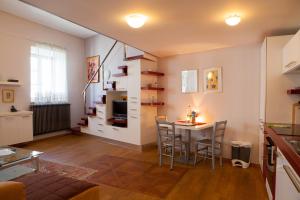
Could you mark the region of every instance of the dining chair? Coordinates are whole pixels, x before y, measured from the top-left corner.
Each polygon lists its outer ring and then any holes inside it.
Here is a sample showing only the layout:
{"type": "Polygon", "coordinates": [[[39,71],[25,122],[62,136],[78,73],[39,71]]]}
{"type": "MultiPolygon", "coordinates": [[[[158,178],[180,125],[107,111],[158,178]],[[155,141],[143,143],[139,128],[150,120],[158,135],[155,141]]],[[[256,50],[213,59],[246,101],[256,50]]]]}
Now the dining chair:
{"type": "Polygon", "coordinates": [[[210,138],[203,139],[197,140],[195,142],[194,164],[194,166],[195,166],[197,162],[197,158],[200,154],[201,157],[208,158],[212,160],[212,169],[215,169],[215,157],[219,155],[220,165],[221,167],[223,164],[223,153],[224,139],[225,131],[227,123],[227,120],[223,121],[215,122],[210,138]]]}
{"type": "Polygon", "coordinates": [[[158,138],[157,143],[158,141],[159,157],[159,166],[162,166],[163,158],[163,156],[170,157],[170,169],[173,169],[175,155],[175,151],[178,147],[180,151],[180,156],[182,156],[183,146],[182,138],[181,134],[176,134],[175,129],[175,123],[173,122],[169,122],[165,119],[163,119],[156,117],[157,134],[158,138]]]}

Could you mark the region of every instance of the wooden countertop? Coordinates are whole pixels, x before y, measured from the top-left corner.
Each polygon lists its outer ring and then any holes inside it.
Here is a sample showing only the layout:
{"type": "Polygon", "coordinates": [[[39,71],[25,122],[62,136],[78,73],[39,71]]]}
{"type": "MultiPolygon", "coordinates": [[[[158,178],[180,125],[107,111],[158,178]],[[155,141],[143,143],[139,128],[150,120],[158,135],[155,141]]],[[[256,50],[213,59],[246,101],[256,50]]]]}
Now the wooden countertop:
{"type": "Polygon", "coordinates": [[[286,138],[293,137],[293,139],[300,140],[300,136],[289,136],[281,135],[277,134],[277,132],[271,128],[270,128],[268,124],[265,124],[265,128],[264,133],[271,137],[273,141],[276,145],[281,151],[284,155],[290,164],[299,176],[300,176],[300,156],[287,141],[286,138]]]}
{"type": "Polygon", "coordinates": [[[15,116],[22,116],[27,115],[31,115],[34,113],[31,111],[19,111],[17,112],[0,112],[0,117],[15,116]]]}

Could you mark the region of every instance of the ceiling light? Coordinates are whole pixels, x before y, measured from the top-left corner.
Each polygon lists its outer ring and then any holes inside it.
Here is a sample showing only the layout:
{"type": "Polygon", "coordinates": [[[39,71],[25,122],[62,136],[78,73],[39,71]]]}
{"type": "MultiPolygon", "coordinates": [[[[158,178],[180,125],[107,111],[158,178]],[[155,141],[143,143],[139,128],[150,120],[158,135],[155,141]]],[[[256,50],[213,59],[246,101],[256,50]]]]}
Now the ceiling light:
{"type": "Polygon", "coordinates": [[[139,28],[143,26],[147,20],[148,18],[147,16],[140,14],[131,14],[127,16],[126,15],[126,20],[129,26],[133,28],[139,28]]]}
{"type": "Polygon", "coordinates": [[[241,20],[241,17],[237,14],[231,14],[233,15],[229,15],[225,20],[225,23],[230,26],[235,26],[239,24],[241,20]]]}

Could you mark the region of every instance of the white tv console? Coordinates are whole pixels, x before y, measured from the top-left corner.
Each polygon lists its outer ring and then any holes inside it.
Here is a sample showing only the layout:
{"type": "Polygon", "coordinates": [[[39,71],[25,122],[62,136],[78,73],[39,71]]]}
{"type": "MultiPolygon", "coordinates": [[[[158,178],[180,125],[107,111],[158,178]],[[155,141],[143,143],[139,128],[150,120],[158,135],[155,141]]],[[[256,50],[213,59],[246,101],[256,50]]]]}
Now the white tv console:
{"type": "Polygon", "coordinates": [[[156,136],[155,117],[157,114],[157,105],[151,104],[147,105],[147,103],[154,99],[156,102],[158,90],[153,89],[147,90],[143,90],[140,88],[145,87],[149,84],[153,84],[158,82],[158,76],[152,74],[148,75],[141,72],[155,72],[157,69],[157,62],[144,59],[137,59],[139,60],[125,61],[124,64],[128,66],[128,75],[121,77],[113,77],[112,81],[116,81],[116,91],[107,91],[106,100],[107,104],[96,104],[96,116],[88,116],[88,127],[82,127],[81,132],[114,140],[127,143],[141,146],[154,143],[156,142],[156,136]],[[112,126],[107,120],[112,117],[112,108],[111,103],[115,96],[121,94],[127,94],[127,114],[128,124],[126,128],[112,126]]]}

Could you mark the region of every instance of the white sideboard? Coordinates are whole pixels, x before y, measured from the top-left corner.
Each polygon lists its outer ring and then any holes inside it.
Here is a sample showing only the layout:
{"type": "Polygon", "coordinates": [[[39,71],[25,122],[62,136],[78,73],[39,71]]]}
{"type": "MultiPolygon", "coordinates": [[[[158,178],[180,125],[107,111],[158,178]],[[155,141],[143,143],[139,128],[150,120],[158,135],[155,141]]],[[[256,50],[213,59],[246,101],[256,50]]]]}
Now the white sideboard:
{"type": "Polygon", "coordinates": [[[15,144],[31,141],[33,140],[33,124],[32,117],[33,113],[30,111],[20,111],[18,112],[4,112],[0,113],[0,146],[6,145],[10,145],[15,144]]]}

